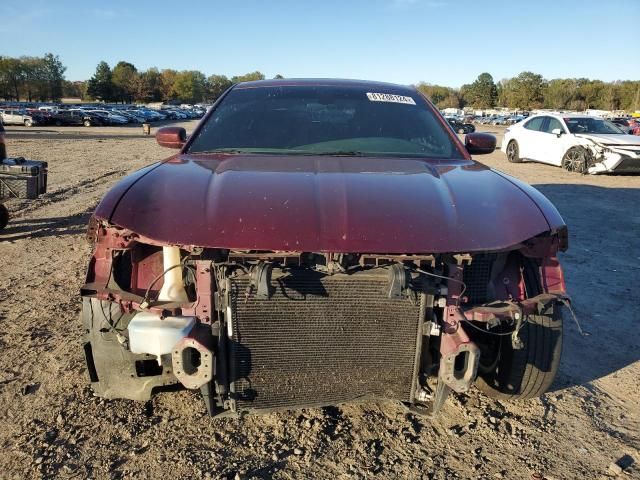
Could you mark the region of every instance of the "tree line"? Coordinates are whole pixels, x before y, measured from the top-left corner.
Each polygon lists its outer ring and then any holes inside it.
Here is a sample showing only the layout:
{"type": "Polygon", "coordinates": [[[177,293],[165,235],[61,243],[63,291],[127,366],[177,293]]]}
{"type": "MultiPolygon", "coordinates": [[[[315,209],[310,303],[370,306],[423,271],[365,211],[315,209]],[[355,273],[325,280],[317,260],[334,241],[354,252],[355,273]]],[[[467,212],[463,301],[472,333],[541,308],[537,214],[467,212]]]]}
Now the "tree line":
{"type": "MultiPolygon", "coordinates": [[[[86,101],[93,100],[108,102],[163,102],[178,101],[192,103],[215,101],[228,87],[237,82],[265,79],[265,75],[257,71],[229,78],[224,75],[207,75],[197,70],[177,71],[173,69],[159,69],[154,67],[140,71],[131,62],[121,61],[111,68],[107,62],[101,61],[97,66],[94,74],[89,80],[71,82],[65,79],[66,68],[57,55],[48,53],[41,57],[24,56],[17,58],[0,56],[0,98],[7,100],[46,101],[58,101],[64,97],[79,98],[86,101]]],[[[456,108],[471,107],[477,109],[504,107],[528,110],[539,108],[578,110],[592,109],[633,111],[640,109],[640,81],[624,81],[606,82],[584,78],[546,79],[541,75],[526,70],[515,77],[495,81],[489,73],[481,73],[475,81],[458,88],[421,83],[416,86],[439,108],[452,107],[456,108]]],[[[274,78],[284,78],[279,74],[274,78]]]]}
{"type": "MultiPolygon", "coordinates": [[[[79,85],[81,98],[87,98],[110,102],[156,102],[181,101],[190,103],[207,102],[215,101],[220,95],[234,83],[265,79],[265,75],[257,71],[229,78],[224,75],[211,75],[207,77],[204,73],[196,70],[177,71],[172,69],[166,69],[160,70],[154,67],[143,71],[138,71],[134,65],[125,61],[120,61],[111,69],[107,63],[103,61],[98,64],[95,74],[83,85],[79,85]]],[[[283,78],[278,74],[275,78],[283,78]]]]}
{"type": "Polygon", "coordinates": [[[458,108],[471,107],[477,109],[489,109],[497,107],[503,107],[529,110],[542,108],[583,111],[587,109],[640,111],[640,81],[624,81],[606,82],[584,78],[546,79],[541,75],[526,70],[515,77],[501,80],[496,83],[489,73],[481,73],[473,83],[464,85],[459,89],[443,86],[421,83],[417,85],[418,89],[431,99],[438,108],[458,108]]]}
{"type": "Polygon", "coordinates": [[[57,55],[48,53],[41,57],[23,56],[19,58],[0,56],[0,98],[11,100],[43,101],[60,99],[63,95],[65,82],[64,73],[66,69],[57,55]]]}

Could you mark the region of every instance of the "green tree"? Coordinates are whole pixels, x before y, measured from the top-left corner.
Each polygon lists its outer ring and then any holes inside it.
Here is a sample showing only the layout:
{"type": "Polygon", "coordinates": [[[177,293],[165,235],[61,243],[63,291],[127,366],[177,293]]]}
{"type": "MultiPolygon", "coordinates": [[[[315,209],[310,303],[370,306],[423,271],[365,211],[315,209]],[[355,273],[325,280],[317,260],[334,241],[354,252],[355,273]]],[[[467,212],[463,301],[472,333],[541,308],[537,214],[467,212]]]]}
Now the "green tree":
{"type": "Polygon", "coordinates": [[[152,67],[136,76],[134,83],[134,91],[133,96],[136,101],[149,102],[157,102],[163,100],[162,87],[162,77],[157,68],[152,67]]]}
{"type": "Polygon", "coordinates": [[[207,97],[209,101],[215,101],[232,85],[232,81],[223,75],[217,75],[213,74],[207,78],[207,97]]]}
{"type": "Polygon", "coordinates": [[[415,87],[430,100],[435,105],[439,108],[446,108],[450,107],[459,108],[461,97],[460,93],[454,89],[449,87],[434,85],[422,82],[415,87]]]}
{"type": "Polygon", "coordinates": [[[597,80],[581,79],[582,81],[579,87],[579,95],[583,98],[585,109],[594,108],[598,108],[602,104],[600,101],[604,91],[604,82],[597,80]]]}
{"type": "Polygon", "coordinates": [[[33,101],[38,100],[43,101],[48,98],[48,88],[44,67],[44,63],[42,58],[34,57],[28,57],[24,56],[19,58],[22,68],[22,84],[24,93],[27,101],[33,101]]]}
{"type": "Polygon", "coordinates": [[[133,99],[138,85],[138,73],[136,68],[132,63],[121,61],[113,68],[112,75],[112,79],[114,96],[120,101],[124,103],[126,102],[130,103],[133,99]]]}
{"type": "Polygon", "coordinates": [[[59,101],[63,94],[63,83],[65,79],[64,75],[66,68],[62,63],[58,55],[54,55],[51,53],[46,53],[42,61],[42,65],[43,79],[46,84],[48,89],[48,93],[47,97],[54,101],[59,101]]]}
{"type": "Polygon", "coordinates": [[[253,72],[238,76],[235,76],[231,78],[232,83],[237,83],[253,81],[261,80],[265,80],[265,75],[257,70],[253,72]]]}
{"type": "Polygon", "coordinates": [[[202,101],[205,95],[206,79],[203,73],[198,71],[182,71],[177,74],[173,86],[172,91],[175,97],[183,101],[193,103],[202,101]]]}
{"type": "Polygon", "coordinates": [[[174,70],[170,69],[163,69],[160,73],[160,89],[163,101],[167,101],[174,98],[173,93],[173,86],[175,82],[178,72],[174,70]]]}
{"type": "Polygon", "coordinates": [[[554,79],[549,81],[544,92],[544,108],[561,109],[568,109],[572,103],[576,100],[576,91],[577,87],[575,79],[554,79]]]}
{"type": "Polygon", "coordinates": [[[463,89],[463,96],[468,103],[474,107],[483,109],[495,107],[498,96],[497,88],[492,77],[489,73],[481,73],[472,84],[463,89]]]}
{"type": "Polygon", "coordinates": [[[521,73],[503,86],[504,90],[503,94],[507,102],[506,106],[529,110],[542,107],[544,100],[544,93],[546,86],[546,82],[542,76],[528,71],[521,73]]]}
{"type": "Polygon", "coordinates": [[[0,81],[3,86],[3,96],[5,99],[20,101],[22,88],[26,77],[25,66],[19,59],[8,57],[0,57],[0,81]]]}
{"type": "Polygon", "coordinates": [[[105,61],[101,61],[97,67],[94,76],[88,81],[87,90],[87,95],[91,98],[109,102],[114,99],[114,95],[112,79],[112,72],[109,66],[105,61]]]}
{"type": "Polygon", "coordinates": [[[23,56],[19,58],[0,57],[0,98],[20,100],[24,98],[29,101],[59,100],[62,95],[62,84],[64,80],[64,73],[66,69],[58,57],[49,53],[42,57],[23,56]]]}
{"type": "Polygon", "coordinates": [[[87,86],[86,87],[87,82],[81,81],[71,81],[65,80],[62,85],[63,93],[63,97],[70,98],[84,98],[87,86]]]}

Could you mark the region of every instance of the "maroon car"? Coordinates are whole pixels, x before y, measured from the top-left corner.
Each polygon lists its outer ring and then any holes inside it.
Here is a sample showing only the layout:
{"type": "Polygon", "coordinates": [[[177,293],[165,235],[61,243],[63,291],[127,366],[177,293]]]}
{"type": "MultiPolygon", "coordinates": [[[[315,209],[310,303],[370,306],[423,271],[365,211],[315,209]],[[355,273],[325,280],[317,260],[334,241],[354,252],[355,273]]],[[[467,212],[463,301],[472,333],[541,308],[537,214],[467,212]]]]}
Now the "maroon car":
{"type": "Polygon", "coordinates": [[[90,222],[89,236],[95,247],[82,292],[86,360],[94,392],[108,398],[149,399],[153,392],[177,385],[201,390],[210,414],[261,412],[382,398],[399,400],[415,412],[433,413],[439,409],[450,390],[463,392],[475,385],[487,395],[504,399],[537,397],[550,387],[558,368],[562,342],[561,305],[567,295],[557,253],[567,248],[567,227],[555,207],[534,188],[471,159],[471,154],[491,153],[495,147],[495,137],[480,133],[467,134],[464,146],[430,102],[414,88],[383,83],[323,79],[261,81],[236,84],[221,97],[188,139],[183,127],[160,128],[156,141],[180,153],[126,177],[103,198],[90,222]]]}

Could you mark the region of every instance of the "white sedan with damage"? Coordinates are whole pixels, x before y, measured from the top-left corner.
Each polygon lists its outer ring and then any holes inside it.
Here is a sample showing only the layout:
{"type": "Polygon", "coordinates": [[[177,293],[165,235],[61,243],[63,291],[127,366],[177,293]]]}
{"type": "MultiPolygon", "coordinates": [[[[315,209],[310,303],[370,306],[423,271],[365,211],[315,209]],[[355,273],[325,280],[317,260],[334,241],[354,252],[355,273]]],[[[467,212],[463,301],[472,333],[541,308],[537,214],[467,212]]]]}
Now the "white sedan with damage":
{"type": "Polygon", "coordinates": [[[582,115],[542,114],[531,117],[525,121],[511,126],[506,130],[501,148],[510,162],[516,163],[527,160],[545,163],[562,167],[569,171],[592,174],[605,173],[640,173],[640,137],[626,134],[614,124],[602,118],[582,115]]]}

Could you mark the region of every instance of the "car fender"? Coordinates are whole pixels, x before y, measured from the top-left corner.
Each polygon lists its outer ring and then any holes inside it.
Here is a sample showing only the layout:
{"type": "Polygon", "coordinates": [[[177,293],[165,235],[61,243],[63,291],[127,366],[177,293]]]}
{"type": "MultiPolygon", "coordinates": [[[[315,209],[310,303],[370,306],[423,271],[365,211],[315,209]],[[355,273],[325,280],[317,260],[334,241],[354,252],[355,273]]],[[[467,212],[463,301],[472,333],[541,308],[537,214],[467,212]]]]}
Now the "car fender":
{"type": "Polygon", "coordinates": [[[591,140],[587,138],[578,136],[574,134],[568,134],[563,144],[561,160],[562,160],[568,151],[572,148],[578,146],[582,147],[590,151],[595,155],[597,154],[595,147],[595,143],[591,140]]]}

